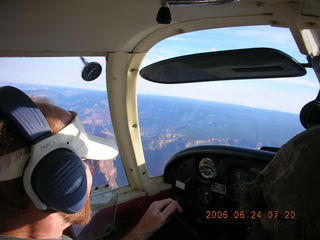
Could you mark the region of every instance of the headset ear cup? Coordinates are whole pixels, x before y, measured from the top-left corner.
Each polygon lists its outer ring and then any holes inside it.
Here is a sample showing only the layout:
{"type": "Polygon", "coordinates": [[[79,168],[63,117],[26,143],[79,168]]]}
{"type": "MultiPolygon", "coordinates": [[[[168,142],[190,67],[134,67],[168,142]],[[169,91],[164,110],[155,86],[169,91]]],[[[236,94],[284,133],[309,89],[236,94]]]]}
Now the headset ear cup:
{"type": "Polygon", "coordinates": [[[320,101],[315,100],[308,103],[301,109],[300,114],[300,121],[304,128],[305,127],[307,129],[313,126],[320,124],[320,101]]]}
{"type": "Polygon", "coordinates": [[[87,181],[86,170],[82,160],[74,153],[67,149],[60,148],[53,151],[48,154],[43,158],[41,160],[34,169],[31,176],[31,181],[32,187],[38,196],[48,207],[48,208],[66,213],[76,213],[82,209],[87,199],[87,181]]]}

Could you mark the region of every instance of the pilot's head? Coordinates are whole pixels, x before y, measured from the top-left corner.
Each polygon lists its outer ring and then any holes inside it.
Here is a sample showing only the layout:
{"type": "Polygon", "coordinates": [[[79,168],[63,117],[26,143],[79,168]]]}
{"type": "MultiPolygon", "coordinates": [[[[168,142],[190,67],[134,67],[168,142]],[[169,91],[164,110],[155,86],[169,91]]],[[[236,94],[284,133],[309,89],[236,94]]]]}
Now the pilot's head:
{"type": "Polygon", "coordinates": [[[261,172],[256,181],[252,184],[248,185],[244,199],[244,207],[247,209],[255,209],[264,211],[265,215],[255,224],[252,239],[278,239],[288,239],[292,240],[299,239],[320,239],[320,220],[319,216],[320,212],[320,193],[319,188],[320,180],[320,176],[319,172],[320,168],[320,125],[311,128],[296,136],[283,146],[281,148],[275,157],[261,172]]]}
{"type": "Polygon", "coordinates": [[[89,168],[82,161],[86,159],[103,160],[113,159],[117,154],[116,146],[105,139],[87,135],[76,113],[66,111],[52,104],[44,99],[31,99],[18,89],[11,87],[0,87],[0,94],[0,225],[0,232],[6,231],[18,224],[23,224],[17,220],[26,217],[30,221],[38,221],[29,215],[37,211],[41,213],[37,217],[44,217],[51,214],[59,214],[67,224],[82,224],[90,221],[90,205],[89,196],[92,182],[92,178],[89,168]]]}

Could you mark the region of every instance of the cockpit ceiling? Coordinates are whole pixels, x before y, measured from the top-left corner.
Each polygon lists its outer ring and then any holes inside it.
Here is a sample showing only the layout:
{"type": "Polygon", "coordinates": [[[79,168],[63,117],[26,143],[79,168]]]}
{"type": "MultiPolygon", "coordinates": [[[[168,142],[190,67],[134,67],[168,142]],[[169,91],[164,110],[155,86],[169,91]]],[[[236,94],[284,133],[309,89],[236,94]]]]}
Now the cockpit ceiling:
{"type": "Polygon", "coordinates": [[[311,0],[305,0],[304,3],[304,7],[303,5],[302,12],[301,10],[303,16],[312,16],[319,19],[320,17],[320,13],[319,6],[320,2],[319,1],[311,0]]]}
{"type": "Polygon", "coordinates": [[[169,25],[158,25],[155,19],[160,4],[160,0],[97,0],[93,1],[83,0],[72,0],[68,1],[60,0],[53,1],[31,0],[27,1],[11,0],[1,1],[0,14],[0,56],[23,56],[96,55],[106,55],[111,52],[144,52],[155,43],[165,37],[179,33],[201,29],[225,26],[270,24],[277,26],[286,26],[293,16],[302,28],[307,27],[312,23],[319,28],[320,24],[320,18],[318,12],[320,5],[320,0],[298,0],[294,1],[284,0],[243,0],[237,3],[217,6],[206,6],[188,7],[170,6],[173,22],[169,25]],[[145,47],[140,44],[146,39],[151,39],[145,47]]]}

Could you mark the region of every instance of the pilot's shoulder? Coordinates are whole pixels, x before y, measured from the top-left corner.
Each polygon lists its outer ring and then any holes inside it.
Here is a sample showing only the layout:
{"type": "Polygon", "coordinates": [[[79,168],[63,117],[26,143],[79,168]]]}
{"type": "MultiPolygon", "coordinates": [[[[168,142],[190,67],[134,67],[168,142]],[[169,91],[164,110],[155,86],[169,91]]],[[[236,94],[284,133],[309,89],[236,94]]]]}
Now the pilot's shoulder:
{"type": "Polygon", "coordinates": [[[288,142],[284,147],[288,148],[289,147],[299,148],[299,150],[305,150],[309,148],[315,144],[318,144],[320,139],[320,125],[317,125],[306,130],[297,135],[288,142]]]}

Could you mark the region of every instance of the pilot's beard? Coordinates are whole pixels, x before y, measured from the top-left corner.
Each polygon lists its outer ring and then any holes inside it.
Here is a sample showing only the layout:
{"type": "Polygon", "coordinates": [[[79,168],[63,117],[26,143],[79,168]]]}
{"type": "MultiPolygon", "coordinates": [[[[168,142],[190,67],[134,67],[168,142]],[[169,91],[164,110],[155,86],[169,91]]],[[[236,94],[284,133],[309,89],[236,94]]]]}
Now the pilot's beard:
{"type": "Polygon", "coordinates": [[[90,198],[88,195],[86,202],[84,206],[79,212],[72,214],[61,213],[65,221],[69,224],[75,224],[84,225],[88,223],[91,219],[91,207],[90,198]]]}

